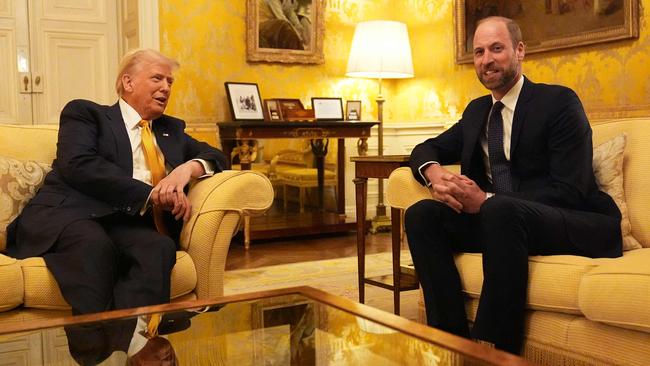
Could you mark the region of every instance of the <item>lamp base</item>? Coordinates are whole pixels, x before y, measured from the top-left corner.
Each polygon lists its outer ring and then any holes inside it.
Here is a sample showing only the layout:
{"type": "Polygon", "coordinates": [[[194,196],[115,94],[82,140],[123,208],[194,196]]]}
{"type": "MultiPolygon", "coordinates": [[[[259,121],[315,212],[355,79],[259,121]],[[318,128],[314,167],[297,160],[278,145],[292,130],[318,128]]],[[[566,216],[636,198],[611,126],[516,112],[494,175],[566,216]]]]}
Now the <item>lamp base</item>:
{"type": "Polygon", "coordinates": [[[378,215],[373,218],[371,222],[371,226],[369,229],[370,233],[375,234],[379,232],[387,232],[391,231],[392,225],[391,220],[388,216],[382,215],[378,215]]]}

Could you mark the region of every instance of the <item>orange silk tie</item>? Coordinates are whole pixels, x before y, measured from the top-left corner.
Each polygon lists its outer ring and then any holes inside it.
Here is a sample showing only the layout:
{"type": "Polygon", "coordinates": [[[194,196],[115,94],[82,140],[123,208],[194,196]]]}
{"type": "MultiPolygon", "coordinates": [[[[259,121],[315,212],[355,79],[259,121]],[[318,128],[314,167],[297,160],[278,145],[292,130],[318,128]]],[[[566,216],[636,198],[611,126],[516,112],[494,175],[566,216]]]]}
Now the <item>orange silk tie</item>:
{"type": "MultiPolygon", "coordinates": [[[[152,185],[155,187],[166,175],[165,170],[164,161],[154,145],[153,135],[150,126],[150,121],[142,120],[138,123],[141,128],[141,143],[147,165],[151,173],[152,185]]],[[[163,214],[163,210],[158,206],[153,206],[153,215],[154,221],[157,231],[165,235],[169,235],[164,223],[163,214]]]]}

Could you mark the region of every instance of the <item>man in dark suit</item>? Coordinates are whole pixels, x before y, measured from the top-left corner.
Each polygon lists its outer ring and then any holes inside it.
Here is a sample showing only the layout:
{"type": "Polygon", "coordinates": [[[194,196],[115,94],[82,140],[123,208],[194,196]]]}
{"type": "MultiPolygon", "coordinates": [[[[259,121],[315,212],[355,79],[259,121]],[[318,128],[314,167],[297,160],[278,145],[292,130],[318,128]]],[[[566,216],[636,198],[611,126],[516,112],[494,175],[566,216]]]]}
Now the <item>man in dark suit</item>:
{"type": "Polygon", "coordinates": [[[116,83],[119,101],[110,107],[83,100],[75,100],[66,105],[61,113],[57,155],[41,189],[9,227],[7,249],[10,255],[19,258],[42,256],[58,283],[64,297],[71,306],[74,315],[170,302],[170,278],[182,222],[190,218],[191,206],[185,192],[189,180],[220,172],[227,162],[222,152],[192,138],[184,132],[185,122],[163,114],[169,100],[173,78],[172,73],[178,66],[177,62],[153,50],[136,50],[126,54],[121,63],[116,83]]]}
{"type": "Polygon", "coordinates": [[[410,165],[416,179],[430,188],[435,199],[420,201],[406,211],[405,222],[411,254],[423,289],[428,324],[459,335],[493,343],[498,348],[514,353],[521,352],[528,278],[528,255],[570,254],[592,257],[616,257],[622,254],[620,212],[611,198],[598,190],[592,170],[591,128],[577,95],[566,87],[533,83],[523,76],[521,64],[526,51],[518,25],[510,19],[492,16],[479,22],[473,41],[474,64],[478,78],[492,94],[474,100],[467,106],[461,119],[447,131],[416,146],[411,154],[410,165]],[[484,281],[478,311],[471,334],[467,323],[460,278],[452,255],[457,252],[482,252],[484,281]],[[441,166],[459,162],[462,174],[451,173],[441,166]]]}

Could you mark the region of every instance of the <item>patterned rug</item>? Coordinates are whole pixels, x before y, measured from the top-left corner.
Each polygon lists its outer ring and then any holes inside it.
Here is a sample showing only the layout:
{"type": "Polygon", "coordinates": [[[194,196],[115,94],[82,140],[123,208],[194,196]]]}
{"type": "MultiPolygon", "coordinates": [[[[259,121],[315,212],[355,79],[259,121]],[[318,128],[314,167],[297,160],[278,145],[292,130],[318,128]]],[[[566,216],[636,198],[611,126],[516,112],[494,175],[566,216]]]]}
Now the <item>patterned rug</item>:
{"type": "MultiPolygon", "coordinates": [[[[358,281],[357,276],[358,266],[356,256],[343,258],[263,267],[252,269],[226,271],[224,293],[226,295],[305,285],[314,287],[349,299],[353,301],[358,301],[358,281]]],[[[373,307],[393,313],[393,295],[392,291],[366,284],[365,288],[366,304],[373,307]]],[[[392,273],[391,253],[380,253],[366,256],[366,277],[388,274],[392,273]]],[[[401,316],[418,322],[418,291],[407,291],[401,293],[401,316]]],[[[402,264],[410,260],[409,251],[402,251],[401,256],[402,264]]]]}

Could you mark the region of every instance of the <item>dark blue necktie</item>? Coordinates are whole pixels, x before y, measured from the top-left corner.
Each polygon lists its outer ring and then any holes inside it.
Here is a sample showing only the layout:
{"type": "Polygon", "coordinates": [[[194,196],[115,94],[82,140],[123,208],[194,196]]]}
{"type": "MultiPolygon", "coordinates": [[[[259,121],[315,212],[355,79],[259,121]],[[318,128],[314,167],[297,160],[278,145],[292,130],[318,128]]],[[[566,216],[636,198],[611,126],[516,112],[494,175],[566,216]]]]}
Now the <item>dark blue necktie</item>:
{"type": "Polygon", "coordinates": [[[504,106],[503,102],[497,101],[492,108],[488,124],[488,150],[492,179],[493,188],[495,193],[504,192],[512,192],[512,180],[509,161],[505,158],[504,150],[503,137],[504,133],[503,128],[503,120],[501,112],[504,106]]]}

